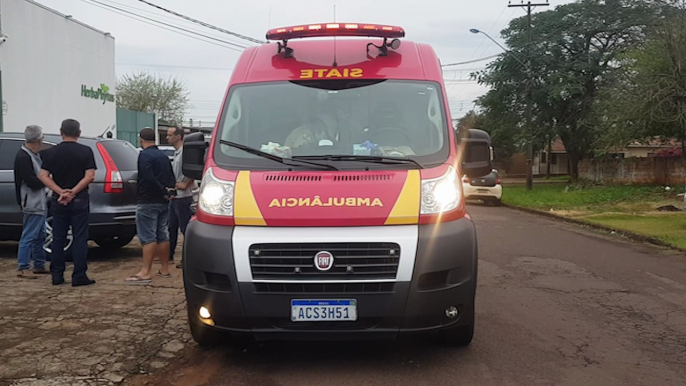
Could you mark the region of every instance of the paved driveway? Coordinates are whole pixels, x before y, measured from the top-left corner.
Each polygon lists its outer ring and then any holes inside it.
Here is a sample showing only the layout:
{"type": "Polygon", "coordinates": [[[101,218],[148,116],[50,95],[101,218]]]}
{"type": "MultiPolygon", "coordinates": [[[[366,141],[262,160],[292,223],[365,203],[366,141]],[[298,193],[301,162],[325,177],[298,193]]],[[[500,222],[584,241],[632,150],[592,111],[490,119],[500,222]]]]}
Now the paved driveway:
{"type": "Polygon", "coordinates": [[[106,384],[126,378],[124,383],[134,385],[391,385],[619,385],[680,386],[686,383],[686,256],[670,251],[632,243],[592,233],[578,227],[507,209],[475,205],[468,207],[478,225],[481,260],[477,306],[477,328],[474,342],[468,349],[451,349],[435,346],[424,338],[401,339],[395,342],[341,343],[267,343],[201,351],[190,341],[185,324],[185,308],[178,270],[173,279],[157,279],[152,287],[129,287],[120,281],[138,268],[139,248],[127,248],[123,257],[99,256],[90,264],[98,284],[90,288],[51,288],[48,278],[30,282],[14,279],[12,248],[0,246],[0,316],[0,385],[87,384],[106,384]]]}

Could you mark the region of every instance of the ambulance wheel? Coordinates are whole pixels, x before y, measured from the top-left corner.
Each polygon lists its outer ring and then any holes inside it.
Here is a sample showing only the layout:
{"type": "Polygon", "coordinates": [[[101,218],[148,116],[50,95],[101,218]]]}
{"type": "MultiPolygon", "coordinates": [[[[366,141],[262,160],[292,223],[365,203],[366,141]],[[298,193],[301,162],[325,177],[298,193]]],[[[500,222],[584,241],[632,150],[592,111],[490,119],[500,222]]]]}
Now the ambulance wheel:
{"type": "Polygon", "coordinates": [[[191,334],[191,335],[198,345],[203,348],[208,348],[216,346],[222,343],[225,338],[223,334],[198,321],[196,315],[191,315],[191,311],[188,309],[188,322],[191,334]]]}

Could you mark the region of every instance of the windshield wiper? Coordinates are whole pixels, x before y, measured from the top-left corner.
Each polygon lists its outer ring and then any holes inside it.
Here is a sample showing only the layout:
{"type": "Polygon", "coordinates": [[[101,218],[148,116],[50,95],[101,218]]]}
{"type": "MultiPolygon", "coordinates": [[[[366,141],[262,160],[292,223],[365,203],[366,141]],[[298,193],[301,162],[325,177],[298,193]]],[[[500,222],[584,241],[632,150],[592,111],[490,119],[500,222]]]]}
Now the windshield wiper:
{"type": "Polygon", "coordinates": [[[320,156],[301,156],[293,157],[293,159],[302,160],[317,160],[340,161],[352,161],[385,164],[413,164],[422,170],[424,166],[414,159],[399,157],[357,155],[324,155],[320,156]]]}
{"type": "Polygon", "coordinates": [[[248,146],[233,142],[225,140],[220,140],[219,142],[224,145],[239,149],[251,154],[290,166],[302,166],[309,165],[314,166],[328,170],[333,170],[338,171],[338,168],[331,165],[314,162],[310,162],[306,160],[294,158],[285,158],[274,155],[248,146]],[[289,161],[295,161],[298,163],[295,164],[289,161]]]}

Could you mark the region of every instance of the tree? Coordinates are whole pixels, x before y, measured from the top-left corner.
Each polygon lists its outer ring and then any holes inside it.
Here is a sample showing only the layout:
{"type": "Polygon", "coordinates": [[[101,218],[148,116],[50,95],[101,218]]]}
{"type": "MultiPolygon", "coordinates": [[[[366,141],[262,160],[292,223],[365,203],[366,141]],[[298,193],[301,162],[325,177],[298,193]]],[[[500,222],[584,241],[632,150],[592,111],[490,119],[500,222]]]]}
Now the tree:
{"type": "Polygon", "coordinates": [[[490,85],[492,90],[479,100],[485,114],[503,122],[509,122],[509,127],[517,127],[520,133],[524,131],[525,92],[527,82],[531,82],[533,93],[534,134],[539,148],[556,135],[562,140],[569,156],[572,176],[578,179],[578,163],[591,154],[598,133],[592,119],[599,92],[606,84],[613,84],[618,70],[618,57],[642,41],[644,29],[652,14],[645,2],[630,0],[581,0],[533,15],[534,40],[530,48],[532,56],[530,74],[514,57],[525,58],[528,42],[527,22],[525,18],[514,19],[502,35],[512,52],[502,55],[478,75],[480,83],[490,85]]]}
{"type": "Polygon", "coordinates": [[[623,59],[623,68],[622,81],[619,86],[607,91],[609,95],[606,103],[600,105],[598,116],[603,117],[607,128],[603,143],[606,147],[613,146],[620,146],[631,140],[659,137],[665,139],[677,138],[682,144],[682,156],[686,155],[686,122],[686,1],[682,0],[659,2],[660,18],[657,23],[648,29],[646,42],[628,53],[623,59]]]}
{"type": "Polygon", "coordinates": [[[183,117],[188,105],[188,94],[184,83],[172,77],[166,79],[149,74],[149,73],[142,72],[129,75],[125,75],[118,81],[117,88],[117,106],[125,109],[148,112],[157,114],[159,119],[174,124],[179,124],[183,121],[183,117]]]}

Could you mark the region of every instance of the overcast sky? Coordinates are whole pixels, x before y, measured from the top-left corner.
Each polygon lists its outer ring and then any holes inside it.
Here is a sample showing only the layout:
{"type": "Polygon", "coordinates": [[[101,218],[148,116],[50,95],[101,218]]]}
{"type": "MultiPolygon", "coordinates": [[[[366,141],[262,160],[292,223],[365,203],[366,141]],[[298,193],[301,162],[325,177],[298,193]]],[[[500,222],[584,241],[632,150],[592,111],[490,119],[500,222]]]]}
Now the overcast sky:
{"type": "MultiPolygon", "coordinates": [[[[333,21],[336,6],[336,20],[342,22],[371,23],[398,25],[406,29],[406,39],[432,44],[444,64],[471,60],[498,54],[503,50],[482,35],[470,34],[469,28],[477,28],[490,33],[492,37],[500,41],[499,32],[514,18],[524,15],[524,9],[507,7],[508,0],[404,0],[400,1],[380,0],[250,0],[149,0],[150,2],[240,34],[263,40],[267,29],[282,26],[333,21]]],[[[203,122],[203,126],[214,122],[228,81],[241,49],[229,49],[225,43],[201,41],[150,25],[109,10],[92,2],[106,3],[124,10],[240,45],[254,44],[186,21],[158,10],[136,0],[36,0],[40,3],[113,35],[116,43],[116,64],[117,76],[137,71],[147,71],[164,76],[175,76],[186,82],[190,96],[191,107],[185,118],[203,122]]],[[[484,68],[488,61],[446,68],[444,74],[450,100],[452,117],[457,119],[474,107],[473,100],[487,89],[468,79],[471,71],[484,68]]],[[[568,3],[574,0],[551,0],[551,6],[568,3]]]]}

